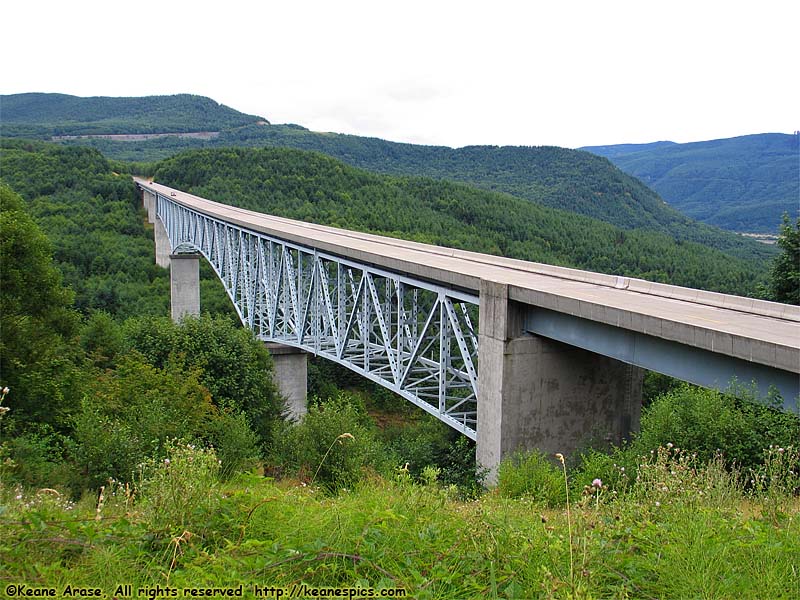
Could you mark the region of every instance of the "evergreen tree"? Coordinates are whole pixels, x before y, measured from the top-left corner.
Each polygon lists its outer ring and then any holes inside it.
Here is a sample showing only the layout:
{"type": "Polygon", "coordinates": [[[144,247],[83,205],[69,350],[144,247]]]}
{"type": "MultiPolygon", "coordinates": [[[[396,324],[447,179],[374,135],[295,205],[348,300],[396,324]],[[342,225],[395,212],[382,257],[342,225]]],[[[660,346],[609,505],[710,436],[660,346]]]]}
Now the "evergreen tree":
{"type": "Polygon", "coordinates": [[[783,252],[774,260],[771,274],[770,289],[770,295],[772,300],[789,304],[800,305],[800,216],[793,225],[788,215],[785,214],[781,228],[781,233],[777,243],[783,252]]]}
{"type": "Polygon", "coordinates": [[[60,272],[53,265],[51,244],[25,210],[23,200],[7,186],[0,184],[0,267],[2,271],[0,290],[0,375],[3,385],[11,388],[13,395],[13,419],[18,425],[37,420],[58,427],[63,426],[65,414],[75,406],[75,368],[69,357],[71,352],[66,342],[77,332],[78,318],[72,307],[73,293],[62,285],[60,272]]]}

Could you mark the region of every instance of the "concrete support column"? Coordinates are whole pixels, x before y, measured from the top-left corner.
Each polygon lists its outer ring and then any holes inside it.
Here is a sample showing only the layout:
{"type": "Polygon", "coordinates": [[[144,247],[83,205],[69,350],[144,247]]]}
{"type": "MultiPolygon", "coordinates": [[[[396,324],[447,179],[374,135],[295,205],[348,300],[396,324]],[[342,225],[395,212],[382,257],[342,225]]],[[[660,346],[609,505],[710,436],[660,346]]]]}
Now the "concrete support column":
{"type": "Polygon", "coordinates": [[[156,218],[154,222],[155,255],[156,263],[157,265],[163,268],[170,268],[171,249],[169,239],[165,228],[162,221],[160,219],[156,218]]]}
{"type": "Polygon", "coordinates": [[[147,190],[143,190],[143,198],[144,206],[147,212],[148,223],[155,223],[155,212],[156,196],[152,193],[147,190]]]}
{"type": "Polygon", "coordinates": [[[171,295],[171,318],[178,323],[185,315],[200,315],[199,270],[199,254],[174,254],[169,256],[171,295]]]}
{"type": "Polygon", "coordinates": [[[536,448],[548,454],[559,452],[566,456],[590,442],[608,442],[618,444],[632,431],[638,429],[641,404],[642,370],[619,361],[544,338],[524,333],[524,307],[509,300],[506,285],[483,281],[480,292],[479,393],[477,420],[477,461],[489,471],[489,483],[495,483],[497,465],[508,453],[536,448]]]}
{"type": "Polygon", "coordinates": [[[266,346],[273,358],[274,370],[274,379],[280,393],[286,400],[284,413],[287,418],[294,421],[300,421],[307,411],[307,353],[297,348],[277,343],[267,342],[266,346]]]}

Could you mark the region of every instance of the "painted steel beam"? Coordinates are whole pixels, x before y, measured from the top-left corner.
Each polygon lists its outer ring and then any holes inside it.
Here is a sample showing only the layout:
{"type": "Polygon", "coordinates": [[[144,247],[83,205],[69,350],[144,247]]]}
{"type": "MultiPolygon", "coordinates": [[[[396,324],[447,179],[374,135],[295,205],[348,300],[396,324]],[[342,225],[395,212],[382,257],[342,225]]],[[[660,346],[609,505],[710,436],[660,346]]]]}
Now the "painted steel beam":
{"type": "Polygon", "coordinates": [[[785,408],[796,411],[800,394],[800,376],[796,373],[774,368],[726,355],[571,315],[537,307],[530,307],[525,316],[525,331],[587,350],[705,387],[721,390],[729,389],[733,381],[749,386],[755,381],[761,397],[767,397],[771,387],[782,396],[785,408]]]}
{"type": "Polygon", "coordinates": [[[242,323],[263,340],[293,346],[334,361],[395,392],[474,440],[477,436],[477,331],[469,316],[478,304],[478,296],[337,256],[236,225],[196,211],[156,193],[156,215],[164,224],[171,249],[200,252],[209,262],[223,284],[242,323]]]}

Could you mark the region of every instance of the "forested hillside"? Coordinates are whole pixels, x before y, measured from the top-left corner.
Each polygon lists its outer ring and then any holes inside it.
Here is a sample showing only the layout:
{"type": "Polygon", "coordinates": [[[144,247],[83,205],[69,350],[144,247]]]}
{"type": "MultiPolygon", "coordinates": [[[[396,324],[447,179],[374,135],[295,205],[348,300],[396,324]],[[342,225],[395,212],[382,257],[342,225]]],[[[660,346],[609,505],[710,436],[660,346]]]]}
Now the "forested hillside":
{"type": "MultiPolygon", "coordinates": [[[[648,229],[667,234],[681,241],[697,242],[730,252],[738,252],[749,245],[743,244],[740,237],[690,219],[667,204],[655,193],[635,178],[622,172],[605,159],[585,152],[553,147],[468,147],[457,149],[396,143],[378,139],[339,134],[312,132],[299,126],[274,125],[270,126],[250,126],[223,132],[215,140],[161,139],[139,142],[120,142],[109,140],[78,140],[69,144],[91,145],[109,156],[135,161],[165,158],[185,148],[254,147],[288,147],[321,152],[355,166],[384,174],[417,175],[466,183],[487,190],[507,193],[547,206],[567,210],[598,219],[626,229],[648,229]]],[[[770,252],[751,242],[746,252],[766,255],[770,252]]]]}
{"type": "MultiPolygon", "coordinates": [[[[0,179],[26,200],[26,209],[52,241],[55,262],[66,283],[75,292],[75,305],[80,311],[103,310],[122,318],[129,316],[168,314],[169,273],[154,264],[153,228],[146,228],[140,214],[141,201],[128,174],[115,172],[109,162],[96,151],[88,148],[66,148],[50,143],[3,139],[0,143],[0,179]]],[[[214,312],[228,312],[227,300],[210,268],[204,268],[203,288],[206,306],[214,312]]],[[[122,170],[126,166],[118,164],[116,170],[122,170]]]]}
{"type": "Polygon", "coordinates": [[[663,142],[653,144],[588,147],[583,149],[608,158],[622,170],[638,178],[657,192],[673,206],[690,217],[728,230],[777,234],[784,212],[795,218],[800,210],[800,154],[797,134],[759,134],[719,140],[682,144],[663,142]]]}
{"type": "MultiPolygon", "coordinates": [[[[745,257],[754,254],[766,257],[770,251],[742,245],[737,237],[694,221],[667,204],[655,193],[635,178],[621,172],[606,160],[590,153],[554,147],[511,147],[477,146],[454,149],[448,147],[407,144],[343,134],[313,132],[298,125],[270,125],[264,120],[220,106],[210,99],[187,95],[163,97],[100,99],[84,99],[52,94],[26,94],[3,97],[4,135],[42,134],[41,123],[63,122],[65,116],[91,121],[95,130],[129,132],[220,130],[219,136],[213,139],[163,138],[140,141],[119,141],[108,139],[66,140],[65,144],[95,147],[109,158],[138,162],[148,162],[162,159],[189,148],[256,147],[289,147],[322,152],[354,166],[385,174],[423,176],[466,183],[491,191],[503,192],[541,204],[596,218],[626,229],[649,229],[670,235],[680,241],[697,242],[745,257]],[[13,99],[11,115],[18,114],[19,123],[5,119],[8,98],[13,99]],[[113,117],[102,110],[112,100],[119,104],[113,117]]],[[[668,143],[657,143],[650,146],[656,148],[668,143]]]]}
{"type": "Polygon", "coordinates": [[[44,137],[67,135],[149,133],[218,131],[263,121],[262,117],[243,114],[205,97],[187,94],[164,96],[130,97],[80,97],[62,94],[27,93],[0,96],[0,109],[2,116],[2,135],[7,136],[44,137]]]}
{"type": "Polygon", "coordinates": [[[117,142],[109,140],[81,140],[68,143],[95,146],[107,155],[134,161],[150,160],[154,156],[165,157],[187,148],[246,147],[288,147],[321,152],[354,166],[385,174],[416,175],[466,183],[486,190],[507,193],[543,205],[566,210],[598,219],[626,229],[647,229],[666,234],[680,241],[697,242],[743,257],[758,256],[763,258],[771,255],[772,251],[753,241],[743,242],[741,237],[692,220],[670,207],[656,194],[636,179],[623,173],[606,160],[586,152],[552,147],[468,147],[459,149],[394,143],[375,138],[312,132],[298,126],[275,125],[271,126],[251,126],[224,132],[215,140],[162,139],[139,142],[117,142]]]}
{"type": "Polygon", "coordinates": [[[674,241],[671,237],[645,230],[629,230],[501,193],[483,191],[470,186],[424,178],[384,176],[357,169],[323,155],[295,150],[264,148],[190,151],[159,163],[154,175],[157,181],[216,200],[282,216],[348,228],[369,231],[431,243],[529,260],[639,277],[681,285],[753,295],[766,274],[765,261],[754,256],[745,260],[698,244],[674,241]]]}

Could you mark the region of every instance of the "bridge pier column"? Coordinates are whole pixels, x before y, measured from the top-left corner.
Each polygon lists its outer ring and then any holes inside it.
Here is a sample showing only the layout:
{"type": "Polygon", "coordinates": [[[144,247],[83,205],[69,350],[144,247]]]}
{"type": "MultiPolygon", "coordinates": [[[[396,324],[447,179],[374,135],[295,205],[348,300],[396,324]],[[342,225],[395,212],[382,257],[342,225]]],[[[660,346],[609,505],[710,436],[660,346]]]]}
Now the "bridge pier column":
{"type": "Polygon", "coordinates": [[[496,482],[497,466],[505,456],[517,450],[538,449],[550,455],[559,452],[567,456],[591,440],[618,444],[631,432],[638,429],[641,404],[642,370],[619,361],[523,332],[525,308],[508,299],[507,285],[482,281],[480,293],[479,396],[477,411],[477,462],[488,471],[488,483],[496,482]]]}
{"type": "Polygon", "coordinates": [[[157,265],[163,268],[170,268],[171,250],[169,239],[163,223],[160,218],[155,218],[154,223],[155,257],[157,265]]]}
{"type": "Polygon", "coordinates": [[[285,414],[288,419],[295,421],[300,421],[307,411],[307,353],[297,348],[277,343],[267,342],[266,346],[273,358],[274,370],[274,380],[282,396],[286,399],[285,414]]]}
{"type": "Polygon", "coordinates": [[[144,206],[147,212],[147,218],[149,223],[155,223],[155,203],[156,199],[155,195],[147,190],[143,190],[143,200],[144,206]]]}
{"type": "Polygon", "coordinates": [[[199,270],[199,254],[175,254],[169,255],[171,298],[171,317],[173,321],[178,322],[186,315],[200,315],[199,270]]]}

